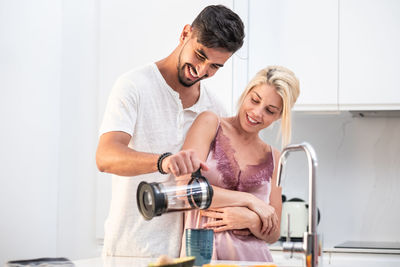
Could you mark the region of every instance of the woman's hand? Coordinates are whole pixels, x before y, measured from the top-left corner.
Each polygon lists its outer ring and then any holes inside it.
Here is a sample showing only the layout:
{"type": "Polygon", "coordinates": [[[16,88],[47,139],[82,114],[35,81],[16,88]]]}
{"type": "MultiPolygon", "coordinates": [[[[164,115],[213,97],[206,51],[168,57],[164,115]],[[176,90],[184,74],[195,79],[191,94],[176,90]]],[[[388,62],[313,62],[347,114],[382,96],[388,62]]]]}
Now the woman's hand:
{"type": "MultiPolygon", "coordinates": [[[[254,216],[258,216],[256,214],[245,207],[226,207],[224,208],[220,208],[204,210],[200,211],[201,216],[209,217],[215,219],[214,221],[210,221],[203,226],[207,228],[212,228],[216,232],[221,232],[229,230],[237,230],[251,228],[254,221],[254,216]]],[[[239,234],[245,235],[248,232],[240,231],[239,234]]]]}
{"type": "Polygon", "coordinates": [[[279,231],[275,228],[267,234],[265,231],[264,234],[261,230],[262,226],[263,225],[259,216],[254,212],[246,207],[227,207],[225,208],[217,208],[205,210],[201,210],[200,213],[203,217],[204,216],[216,219],[205,224],[204,227],[213,229],[215,233],[216,232],[221,232],[229,230],[232,230],[234,234],[242,236],[247,236],[252,234],[259,239],[267,241],[269,243],[274,243],[279,237],[279,231]]]}
{"type": "Polygon", "coordinates": [[[162,164],[162,170],[167,173],[172,173],[176,177],[192,173],[196,171],[200,168],[205,171],[208,171],[208,166],[202,161],[199,158],[194,150],[188,149],[190,150],[183,150],[177,153],[167,157],[163,159],[162,164]]]}
{"type": "Polygon", "coordinates": [[[272,232],[277,230],[278,228],[279,220],[277,215],[275,211],[275,208],[256,197],[254,197],[249,206],[249,210],[250,209],[256,213],[257,213],[261,220],[263,225],[262,224],[261,233],[264,235],[268,235],[272,232]]]}

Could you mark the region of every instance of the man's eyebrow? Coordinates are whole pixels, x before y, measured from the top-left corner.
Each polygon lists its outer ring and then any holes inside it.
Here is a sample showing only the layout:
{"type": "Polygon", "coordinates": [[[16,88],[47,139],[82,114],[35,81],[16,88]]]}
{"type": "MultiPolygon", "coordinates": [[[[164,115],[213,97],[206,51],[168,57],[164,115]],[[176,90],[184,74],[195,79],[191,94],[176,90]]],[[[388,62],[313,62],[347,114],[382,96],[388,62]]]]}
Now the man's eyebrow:
{"type": "MultiPolygon", "coordinates": [[[[196,49],[197,54],[198,53],[206,59],[208,60],[208,58],[206,54],[203,49],[196,49]]],[[[219,66],[217,67],[222,67],[225,65],[217,63],[213,63],[213,64],[219,66]]]]}
{"type": "Polygon", "coordinates": [[[208,59],[207,55],[206,54],[203,49],[197,49],[195,50],[205,58],[208,59]]]}

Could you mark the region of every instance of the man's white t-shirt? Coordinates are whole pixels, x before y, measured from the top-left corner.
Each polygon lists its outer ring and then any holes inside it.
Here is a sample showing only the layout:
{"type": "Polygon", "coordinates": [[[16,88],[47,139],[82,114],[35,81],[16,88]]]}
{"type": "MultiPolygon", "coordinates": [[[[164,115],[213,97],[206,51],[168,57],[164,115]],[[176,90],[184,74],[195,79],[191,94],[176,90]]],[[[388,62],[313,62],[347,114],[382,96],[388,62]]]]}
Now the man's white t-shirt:
{"type": "MultiPolygon", "coordinates": [[[[192,107],[184,109],[177,93],[167,84],[155,64],[151,63],[145,66],[126,73],[119,78],[113,88],[110,95],[100,130],[100,135],[112,131],[124,131],[132,136],[129,147],[137,151],[160,154],[166,152],[177,153],[183,144],[186,133],[196,116],[206,110],[211,110],[222,116],[227,115],[221,103],[201,83],[199,100],[192,107]]],[[[105,224],[105,234],[103,255],[150,257],[157,257],[161,254],[166,254],[172,257],[179,257],[183,226],[183,213],[169,213],[156,217],[149,221],[144,220],[137,207],[136,198],[137,185],[142,181],[151,182],[161,182],[169,178],[157,172],[133,177],[125,177],[113,175],[112,182],[112,198],[108,217],[105,224]]]]}

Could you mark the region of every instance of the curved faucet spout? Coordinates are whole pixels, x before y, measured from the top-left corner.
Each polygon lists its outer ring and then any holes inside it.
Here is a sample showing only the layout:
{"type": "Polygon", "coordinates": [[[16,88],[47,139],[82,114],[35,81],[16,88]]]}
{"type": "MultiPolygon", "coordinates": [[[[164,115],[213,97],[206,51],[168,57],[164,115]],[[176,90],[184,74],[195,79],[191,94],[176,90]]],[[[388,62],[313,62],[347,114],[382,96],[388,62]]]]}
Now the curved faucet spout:
{"type": "MultiPolygon", "coordinates": [[[[311,256],[312,260],[308,262],[310,262],[312,267],[317,266],[318,262],[317,258],[319,253],[319,249],[317,233],[317,218],[316,195],[316,175],[317,159],[315,151],[311,145],[306,142],[302,142],[304,143],[290,145],[284,148],[279,159],[277,174],[277,186],[280,186],[283,166],[286,162],[288,156],[290,152],[299,151],[304,151],[306,154],[308,162],[309,176],[309,209],[308,220],[309,224],[308,231],[304,235],[304,253],[306,254],[306,258],[311,256]]],[[[305,266],[308,266],[307,261],[305,266]]]]}
{"type": "Polygon", "coordinates": [[[312,146],[308,143],[306,142],[302,142],[304,143],[290,145],[286,147],[282,150],[278,165],[277,180],[277,186],[280,186],[281,182],[281,177],[283,166],[286,162],[289,152],[294,151],[303,151],[306,153],[308,161],[309,171],[315,173],[315,170],[318,163],[317,164],[317,159],[315,151],[312,146]]]}

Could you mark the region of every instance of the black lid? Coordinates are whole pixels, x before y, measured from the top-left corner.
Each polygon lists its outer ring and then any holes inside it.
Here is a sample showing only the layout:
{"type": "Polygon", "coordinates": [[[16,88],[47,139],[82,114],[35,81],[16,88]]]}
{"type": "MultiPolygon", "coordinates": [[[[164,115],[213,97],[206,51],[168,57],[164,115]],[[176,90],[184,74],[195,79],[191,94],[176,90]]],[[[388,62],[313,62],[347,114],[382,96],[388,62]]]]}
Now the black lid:
{"type": "Polygon", "coordinates": [[[165,195],[160,191],[158,183],[148,183],[143,181],[139,185],[137,191],[137,202],[138,208],[143,217],[147,220],[151,220],[155,216],[159,216],[166,210],[167,206],[165,195]]]}

